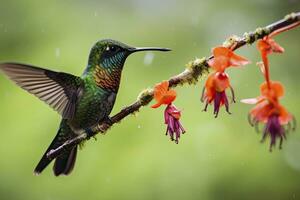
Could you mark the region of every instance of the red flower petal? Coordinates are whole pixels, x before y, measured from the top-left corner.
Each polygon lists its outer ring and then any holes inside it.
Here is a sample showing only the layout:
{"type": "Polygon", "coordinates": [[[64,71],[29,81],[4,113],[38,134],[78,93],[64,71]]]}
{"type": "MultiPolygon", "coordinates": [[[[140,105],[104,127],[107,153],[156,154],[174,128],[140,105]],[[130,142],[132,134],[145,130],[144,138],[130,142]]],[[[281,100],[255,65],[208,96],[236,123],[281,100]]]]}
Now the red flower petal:
{"type": "Polygon", "coordinates": [[[212,59],[208,61],[209,66],[213,68],[215,71],[222,72],[229,66],[229,60],[228,58],[223,56],[218,56],[220,57],[215,57],[212,59]]]}
{"type": "Polygon", "coordinates": [[[224,56],[229,58],[231,56],[232,52],[233,51],[225,47],[220,46],[218,47],[213,48],[212,52],[214,57],[224,56]]]}
{"type": "Polygon", "coordinates": [[[268,38],[268,42],[271,47],[272,51],[272,52],[277,53],[283,53],[284,52],[284,48],[279,45],[279,44],[275,42],[276,41],[270,38],[268,38]]]}
{"type": "Polygon", "coordinates": [[[154,91],[154,99],[158,102],[150,107],[154,108],[158,108],[160,105],[164,104],[168,105],[172,103],[176,98],[176,91],[174,90],[169,90],[169,82],[167,81],[163,81],[155,86],[154,91]]]}
{"type": "Polygon", "coordinates": [[[230,65],[233,66],[241,66],[246,65],[250,63],[250,61],[243,57],[236,54],[232,53],[230,60],[230,65]]]}
{"type": "Polygon", "coordinates": [[[208,63],[213,69],[217,71],[222,72],[228,67],[233,66],[242,66],[250,63],[250,61],[245,58],[234,53],[231,49],[224,47],[220,46],[213,49],[212,51],[214,58],[209,61],[208,62],[208,63]]]}
{"type": "Polygon", "coordinates": [[[257,42],[257,47],[259,51],[263,53],[263,52],[268,53],[269,53],[270,49],[271,49],[270,46],[266,40],[262,39],[257,42]]]}
{"type": "Polygon", "coordinates": [[[168,81],[164,81],[160,83],[155,85],[154,90],[154,97],[156,101],[159,101],[168,90],[169,86],[169,82],[168,81]]]}
{"type": "Polygon", "coordinates": [[[274,52],[275,53],[282,53],[284,52],[284,48],[279,45],[279,44],[275,42],[275,40],[269,37],[264,37],[264,38],[258,41],[257,46],[257,47],[261,53],[264,53],[269,54],[274,52]]]}
{"type": "Polygon", "coordinates": [[[284,88],[282,84],[278,81],[271,81],[270,84],[271,88],[268,88],[268,86],[267,82],[264,82],[260,87],[261,93],[262,95],[272,99],[276,99],[276,100],[281,97],[284,96],[284,88]]]}

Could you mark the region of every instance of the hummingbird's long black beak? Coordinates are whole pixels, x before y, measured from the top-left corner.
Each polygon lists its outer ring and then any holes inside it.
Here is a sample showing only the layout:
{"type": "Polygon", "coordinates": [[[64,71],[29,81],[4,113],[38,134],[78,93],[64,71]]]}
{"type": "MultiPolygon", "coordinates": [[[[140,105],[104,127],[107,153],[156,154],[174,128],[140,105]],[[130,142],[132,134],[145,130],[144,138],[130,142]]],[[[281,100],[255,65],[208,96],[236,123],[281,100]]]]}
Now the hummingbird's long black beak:
{"type": "Polygon", "coordinates": [[[142,51],[170,51],[172,50],[168,48],[152,47],[133,47],[135,48],[131,48],[128,50],[132,53],[142,51]]]}

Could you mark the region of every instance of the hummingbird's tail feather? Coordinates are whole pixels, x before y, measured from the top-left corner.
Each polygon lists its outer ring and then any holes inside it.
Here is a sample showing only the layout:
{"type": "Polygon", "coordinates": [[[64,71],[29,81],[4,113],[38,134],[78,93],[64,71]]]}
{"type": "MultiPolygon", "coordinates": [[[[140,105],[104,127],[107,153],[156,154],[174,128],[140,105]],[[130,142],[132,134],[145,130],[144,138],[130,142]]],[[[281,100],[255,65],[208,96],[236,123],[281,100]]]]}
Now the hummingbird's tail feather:
{"type": "Polygon", "coordinates": [[[58,176],[62,174],[65,175],[69,175],[72,171],[74,167],[76,160],[77,150],[77,146],[70,150],[72,151],[67,152],[56,158],[53,168],[53,173],[54,171],[55,176],[58,176]]]}
{"type": "MultiPolygon", "coordinates": [[[[63,119],[60,125],[60,127],[57,134],[51,143],[34,170],[34,174],[38,175],[50,164],[53,159],[49,159],[46,154],[51,150],[56,148],[63,144],[65,141],[75,136],[75,134],[69,126],[66,119],[63,119]]],[[[77,151],[77,146],[72,149],[63,153],[63,154],[56,158],[55,163],[53,167],[53,171],[55,176],[58,176],[62,174],[66,175],[70,174],[70,173],[74,167],[76,159],[77,151]]]]}

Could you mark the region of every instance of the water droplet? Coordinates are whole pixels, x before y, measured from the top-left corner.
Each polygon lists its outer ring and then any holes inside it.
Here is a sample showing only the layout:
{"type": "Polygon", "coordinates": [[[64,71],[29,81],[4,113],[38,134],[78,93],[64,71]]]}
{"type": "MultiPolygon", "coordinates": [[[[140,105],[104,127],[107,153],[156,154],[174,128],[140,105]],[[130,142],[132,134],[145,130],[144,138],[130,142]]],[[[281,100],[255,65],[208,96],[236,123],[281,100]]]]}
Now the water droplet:
{"type": "Polygon", "coordinates": [[[55,54],[56,58],[59,58],[60,56],[60,48],[56,48],[55,50],[55,54]]]}
{"type": "Polygon", "coordinates": [[[145,55],[144,60],[144,64],[147,65],[151,65],[153,61],[154,57],[154,53],[150,52],[147,52],[145,55]]]}

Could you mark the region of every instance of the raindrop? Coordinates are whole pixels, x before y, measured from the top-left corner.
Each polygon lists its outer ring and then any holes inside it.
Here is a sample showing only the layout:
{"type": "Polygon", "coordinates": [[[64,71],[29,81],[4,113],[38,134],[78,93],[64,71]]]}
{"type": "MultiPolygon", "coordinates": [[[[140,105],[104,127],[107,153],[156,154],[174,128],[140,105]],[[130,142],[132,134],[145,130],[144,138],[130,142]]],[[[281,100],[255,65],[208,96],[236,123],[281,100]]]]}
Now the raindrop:
{"type": "Polygon", "coordinates": [[[151,65],[153,61],[154,57],[154,53],[150,52],[147,52],[145,55],[144,60],[144,64],[147,65],[151,65]]]}
{"type": "Polygon", "coordinates": [[[55,54],[56,58],[59,58],[60,56],[60,48],[56,48],[55,50],[55,54]]]}

